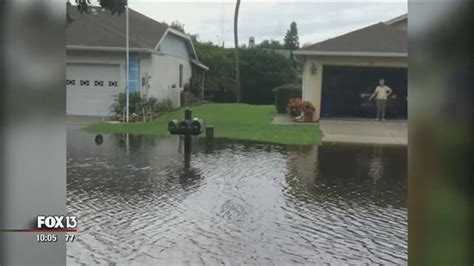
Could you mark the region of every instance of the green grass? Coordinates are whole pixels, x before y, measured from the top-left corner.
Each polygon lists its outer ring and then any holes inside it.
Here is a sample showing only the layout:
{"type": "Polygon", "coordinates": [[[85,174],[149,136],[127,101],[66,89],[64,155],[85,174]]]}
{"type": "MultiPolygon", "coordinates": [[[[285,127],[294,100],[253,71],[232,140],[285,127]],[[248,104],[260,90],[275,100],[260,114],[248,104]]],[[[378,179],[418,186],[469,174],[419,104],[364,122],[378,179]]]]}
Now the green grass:
{"type": "MultiPolygon", "coordinates": [[[[286,144],[301,144],[316,145],[320,143],[321,137],[321,132],[319,127],[315,124],[281,125],[273,125],[271,122],[276,112],[274,105],[263,106],[259,105],[235,104],[205,104],[192,108],[193,117],[198,117],[204,120],[206,125],[213,125],[215,129],[215,138],[239,139],[286,144]]],[[[90,132],[101,133],[125,133],[149,135],[168,135],[167,125],[168,121],[175,119],[182,120],[185,112],[182,109],[164,114],[156,121],[141,123],[120,124],[104,123],[92,124],[85,129],[90,132]]]]}

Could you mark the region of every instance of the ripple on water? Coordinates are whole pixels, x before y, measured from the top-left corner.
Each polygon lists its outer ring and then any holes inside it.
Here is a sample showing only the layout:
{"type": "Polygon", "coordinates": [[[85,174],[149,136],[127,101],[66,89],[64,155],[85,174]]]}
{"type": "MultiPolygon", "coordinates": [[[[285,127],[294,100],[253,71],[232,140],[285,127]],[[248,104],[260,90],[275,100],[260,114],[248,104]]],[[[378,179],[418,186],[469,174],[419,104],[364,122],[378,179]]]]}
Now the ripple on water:
{"type": "Polygon", "coordinates": [[[68,163],[67,204],[68,212],[79,217],[79,231],[76,242],[68,244],[68,263],[75,264],[115,263],[122,264],[256,264],[287,264],[356,263],[405,264],[407,255],[406,162],[406,150],[399,148],[376,148],[363,146],[345,147],[312,147],[278,146],[237,142],[216,141],[211,149],[201,142],[195,144],[190,168],[185,170],[178,138],[133,137],[128,149],[114,136],[104,136],[104,143],[100,146],[89,145],[89,136],[83,132],[72,132],[68,138],[68,163]]]}

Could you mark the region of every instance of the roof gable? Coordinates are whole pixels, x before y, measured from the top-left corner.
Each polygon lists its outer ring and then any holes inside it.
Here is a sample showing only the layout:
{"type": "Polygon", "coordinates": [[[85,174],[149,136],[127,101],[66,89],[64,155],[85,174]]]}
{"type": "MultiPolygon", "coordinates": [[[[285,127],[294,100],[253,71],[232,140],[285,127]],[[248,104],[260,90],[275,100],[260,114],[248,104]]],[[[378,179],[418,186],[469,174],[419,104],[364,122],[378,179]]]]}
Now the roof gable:
{"type": "Polygon", "coordinates": [[[354,53],[367,54],[371,53],[378,54],[407,54],[407,32],[390,26],[382,22],[360,29],[305,47],[296,52],[302,54],[306,52],[341,53],[354,53]]]}
{"type": "MultiPolygon", "coordinates": [[[[88,13],[80,13],[75,6],[69,6],[68,11],[73,21],[67,25],[66,36],[66,41],[67,45],[84,46],[113,47],[126,47],[126,34],[125,29],[126,23],[124,14],[120,15],[113,15],[107,10],[97,7],[91,7],[88,13]]],[[[157,44],[163,37],[166,33],[168,29],[168,25],[158,22],[139,13],[129,8],[129,43],[131,48],[139,48],[154,49],[157,44]]]]}
{"type": "Polygon", "coordinates": [[[408,15],[406,14],[404,14],[389,20],[384,23],[388,25],[393,25],[393,24],[405,21],[409,20],[408,19],[408,15]]]}

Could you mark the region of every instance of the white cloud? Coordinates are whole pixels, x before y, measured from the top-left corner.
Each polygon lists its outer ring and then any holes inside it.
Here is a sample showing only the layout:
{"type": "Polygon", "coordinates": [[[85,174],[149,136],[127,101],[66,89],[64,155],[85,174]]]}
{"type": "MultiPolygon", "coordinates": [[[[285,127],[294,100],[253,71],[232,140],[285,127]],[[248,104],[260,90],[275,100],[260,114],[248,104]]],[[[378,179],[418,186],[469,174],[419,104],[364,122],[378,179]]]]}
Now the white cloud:
{"type": "MultiPolygon", "coordinates": [[[[261,0],[257,1],[245,0],[241,4],[239,20],[239,39],[241,43],[247,43],[249,37],[254,36],[257,43],[265,39],[276,39],[281,41],[291,22],[296,21],[298,25],[300,41],[301,44],[309,42],[314,43],[365,26],[382,21],[385,21],[407,12],[407,1],[385,1],[381,0],[373,1],[297,1],[261,0]]],[[[169,2],[157,0],[130,0],[130,7],[156,20],[169,22],[177,20],[184,24],[188,32],[198,34],[201,41],[224,42],[229,48],[233,43],[233,20],[235,1],[226,0],[216,1],[177,1],[169,2]]]]}

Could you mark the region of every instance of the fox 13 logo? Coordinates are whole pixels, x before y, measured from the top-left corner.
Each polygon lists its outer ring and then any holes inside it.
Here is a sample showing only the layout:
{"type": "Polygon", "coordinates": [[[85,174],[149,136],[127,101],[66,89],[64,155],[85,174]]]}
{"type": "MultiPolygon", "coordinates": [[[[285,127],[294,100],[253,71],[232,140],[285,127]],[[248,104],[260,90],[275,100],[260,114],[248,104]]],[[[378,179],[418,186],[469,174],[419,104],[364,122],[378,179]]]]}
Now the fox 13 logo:
{"type": "Polygon", "coordinates": [[[76,216],[37,216],[37,229],[75,229],[77,226],[77,221],[76,216]]]}

